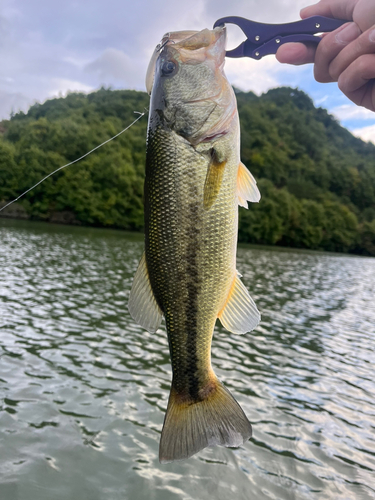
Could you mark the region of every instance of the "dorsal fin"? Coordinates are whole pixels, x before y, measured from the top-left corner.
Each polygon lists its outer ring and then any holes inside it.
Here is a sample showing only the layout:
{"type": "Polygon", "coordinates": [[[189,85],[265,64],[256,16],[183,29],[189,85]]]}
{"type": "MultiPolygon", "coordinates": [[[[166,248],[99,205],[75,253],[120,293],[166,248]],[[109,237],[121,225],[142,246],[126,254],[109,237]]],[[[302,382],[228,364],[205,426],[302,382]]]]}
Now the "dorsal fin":
{"type": "Polygon", "coordinates": [[[238,170],[237,179],[237,186],[238,204],[243,207],[248,208],[247,201],[254,202],[259,202],[261,196],[254,178],[250,172],[242,162],[240,162],[238,170]]]}

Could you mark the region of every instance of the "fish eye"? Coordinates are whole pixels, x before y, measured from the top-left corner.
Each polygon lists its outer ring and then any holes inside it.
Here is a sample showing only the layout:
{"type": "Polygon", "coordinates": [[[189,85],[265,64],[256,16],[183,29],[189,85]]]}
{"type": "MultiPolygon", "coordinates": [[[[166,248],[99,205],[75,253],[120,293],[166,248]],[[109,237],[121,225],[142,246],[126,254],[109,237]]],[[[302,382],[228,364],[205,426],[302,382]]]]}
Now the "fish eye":
{"type": "Polygon", "coordinates": [[[177,67],[176,63],[170,60],[168,61],[164,61],[161,68],[162,73],[164,76],[168,76],[172,75],[175,71],[177,67]]]}

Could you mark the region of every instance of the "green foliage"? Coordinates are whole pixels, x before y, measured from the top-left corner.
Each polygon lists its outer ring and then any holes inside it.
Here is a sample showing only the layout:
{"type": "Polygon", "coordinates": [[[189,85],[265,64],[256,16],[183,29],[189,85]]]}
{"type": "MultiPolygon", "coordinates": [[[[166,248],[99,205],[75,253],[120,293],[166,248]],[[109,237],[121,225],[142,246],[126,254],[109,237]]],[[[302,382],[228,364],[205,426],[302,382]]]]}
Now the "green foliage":
{"type": "Polygon", "coordinates": [[[263,198],[259,204],[251,205],[248,211],[241,211],[240,218],[239,236],[241,241],[271,245],[275,244],[284,246],[326,250],[330,251],[347,252],[354,248],[358,232],[358,222],[356,216],[345,206],[335,201],[325,200],[321,202],[304,199],[300,200],[288,192],[286,188],[277,189],[270,181],[262,179],[258,184],[263,198]]]}
{"type": "MultiPolygon", "coordinates": [[[[54,170],[76,159],[117,133],[131,123],[136,117],[134,111],[143,111],[148,102],[148,96],[140,92],[127,91],[115,92],[102,89],[89,95],[71,93],[65,98],[56,99],[32,106],[27,114],[19,113],[9,121],[2,123],[6,133],[0,143],[0,173],[0,200],[5,201],[17,196],[54,170]]],[[[73,220],[82,224],[141,230],[143,226],[143,187],[145,156],[146,119],[136,124],[123,135],[78,163],[59,172],[28,193],[22,203],[33,219],[56,220],[56,214],[66,212],[74,215],[73,220]]]]}
{"type": "Polygon", "coordinates": [[[372,222],[365,221],[360,227],[358,238],[357,245],[354,252],[364,255],[373,256],[375,255],[375,220],[372,220],[372,222]]]}
{"type": "MultiPolygon", "coordinates": [[[[239,241],[375,255],[375,146],[363,143],[342,127],[322,108],[315,108],[311,99],[300,90],[279,87],[259,97],[251,92],[244,93],[235,89],[241,123],[242,159],[257,179],[262,196],[260,204],[250,204],[249,210],[240,209],[239,241]]],[[[114,91],[102,89],[89,95],[75,93],[32,106],[27,114],[19,113],[1,124],[0,147],[0,203],[11,200],[57,168],[77,158],[129,125],[135,118],[134,111],[142,111],[150,104],[146,93],[131,91],[114,91]]],[[[58,214],[70,214],[70,220],[76,223],[139,230],[143,229],[143,188],[145,157],[146,118],[137,123],[123,135],[78,163],[59,172],[26,195],[20,204],[33,219],[58,220],[58,214]]]]}

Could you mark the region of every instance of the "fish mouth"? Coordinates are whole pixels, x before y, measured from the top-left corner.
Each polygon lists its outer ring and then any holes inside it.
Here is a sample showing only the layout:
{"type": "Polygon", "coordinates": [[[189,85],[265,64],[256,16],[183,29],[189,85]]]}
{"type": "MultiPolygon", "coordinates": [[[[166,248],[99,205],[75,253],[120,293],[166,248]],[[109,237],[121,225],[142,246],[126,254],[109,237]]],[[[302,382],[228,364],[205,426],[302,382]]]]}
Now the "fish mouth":
{"type": "Polygon", "coordinates": [[[146,88],[149,95],[151,95],[153,85],[157,59],[166,46],[173,46],[178,52],[182,62],[186,64],[197,64],[204,61],[207,58],[214,59],[217,66],[222,68],[225,58],[226,30],[225,26],[219,26],[213,30],[205,29],[201,31],[182,31],[166,33],[155,49],[150,61],[146,74],[146,88]]]}
{"type": "Polygon", "coordinates": [[[162,52],[166,45],[171,44],[175,44],[192,37],[200,32],[197,31],[192,31],[187,30],[185,31],[173,32],[169,32],[165,34],[159,43],[156,47],[153,53],[147,69],[146,76],[146,89],[148,94],[151,95],[153,84],[156,66],[156,62],[161,52],[162,52]]]}
{"type": "Polygon", "coordinates": [[[173,37],[175,34],[171,33],[173,46],[179,53],[182,62],[189,64],[196,64],[200,62],[204,62],[207,59],[214,59],[216,67],[221,67],[225,61],[226,30],[225,26],[220,26],[212,30],[206,29],[195,33],[191,36],[176,42],[173,37]]]}
{"type": "Polygon", "coordinates": [[[222,34],[225,30],[224,26],[213,29],[213,30],[205,29],[194,33],[190,36],[182,38],[176,43],[175,35],[177,38],[180,32],[171,33],[171,37],[178,47],[182,49],[195,51],[202,48],[206,48],[216,43],[219,39],[222,34]]]}

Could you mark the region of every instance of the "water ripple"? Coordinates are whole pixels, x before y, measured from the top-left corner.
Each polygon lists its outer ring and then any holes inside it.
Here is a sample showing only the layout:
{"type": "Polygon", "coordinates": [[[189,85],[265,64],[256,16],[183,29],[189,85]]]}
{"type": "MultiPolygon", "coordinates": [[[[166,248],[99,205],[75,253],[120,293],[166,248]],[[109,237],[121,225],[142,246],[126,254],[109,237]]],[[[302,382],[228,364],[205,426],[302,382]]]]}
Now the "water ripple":
{"type": "Polygon", "coordinates": [[[127,301],[134,272],[142,251],[142,237],[119,232],[0,220],[0,394],[0,441],[5,452],[0,454],[0,498],[15,500],[89,498],[94,500],[103,498],[200,499],[308,499],[375,498],[375,385],[374,381],[375,337],[375,259],[241,246],[238,252],[238,267],[262,314],[262,323],[253,333],[243,336],[233,335],[216,326],[212,354],[214,370],[237,397],[253,424],[254,438],[237,450],[221,448],[206,449],[188,461],[162,466],[158,463],[158,444],[169,392],[171,372],[165,330],[150,335],[134,324],[127,311],[127,301]]]}

